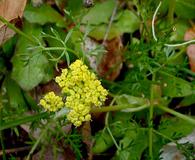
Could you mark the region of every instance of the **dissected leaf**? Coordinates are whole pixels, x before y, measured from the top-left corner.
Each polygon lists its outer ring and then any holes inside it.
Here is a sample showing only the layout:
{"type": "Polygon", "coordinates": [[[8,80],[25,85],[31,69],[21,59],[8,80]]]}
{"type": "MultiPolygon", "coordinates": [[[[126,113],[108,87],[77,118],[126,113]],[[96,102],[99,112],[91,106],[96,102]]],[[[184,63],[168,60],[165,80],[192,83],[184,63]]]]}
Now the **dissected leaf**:
{"type": "Polygon", "coordinates": [[[164,96],[177,97],[182,97],[187,96],[192,94],[192,89],[193,91],[191,84],[188,82],[182,79],[166,73],[165,72],[161,72],[160,74],[160,78],[159,78],[161,81],[162,92],[164,96]]]}
{"type": "Polygon", "coordinates": [[[174,143],[172,142],[165,145],[161,150],[162,151],[160,157],[160,159],[165,160],[171,160],[175,159],[184,160],[188,159],[191,160],[193,159],[194,160],[195,156],[194,154],[195,152],[195,129],[194,131],[185,137],[183,137],[177,141],[178,143],[184,147],[184,148],[179,147],[174,143]]]}
{"type": "Polygon", "coordinates": [[[27,5],[25,9],[24,14],[25,19],[31,23],[37,23],[41,25],[43,25],[47,23],[54,23],[59,27],[65,27],[65,22],[63,17],[55,10],[50,6],[45,4],[44,5],[40,5],[42,6],[36,8],[31,5],[27,5]]]}
{"type": "MultiPolygon", "coordinates": [[[[109,125],[109,127],[112,133],[113,137],[117,140],[121,139],[124,135],[127,130],[130,129],[130,130],[135,128],[136,127],[134,123],[129,122],[130,116],[130,114],[128,113],[120,112],[116,112],[118,113],[114,114],[112,121],[109,125]]],[[[96,154],[104,152],[108,149],[114,145],[114,143],[107,129],[105,127],[104,129],[100,131],[97,133],[96,134],[94,138],[95,138],[95,143],[92,150],[94,154],[95,153],[96,154]]]]}
{"type": "MultiPolygon", "coordinates": [[[[19,85],[25,90],[30,90],[36,86],[41,82],[47,77],[47,81],[48,80],[52,78],[51,67],[46,57],[40,50],[35,48],[33,49],[31,48],[37,46],[31,42],[27,41],[24,37],[20,37],[17,42],[15,54],[12,60],[13,64],[13,68],[12,75],[13,79],[16,80],[19,85]]],[[[35,36],[35,37],[40,39],[40,36],[42,29],[38,26],[33,25],[26,23],[23,30],[27,35],[31,36],[35,36]]]]}
{"type": "Polygon", "coordinates": [[[144,150],[148,147],[148,130],[144,128],[137,128],[133,130],[128,130],[125,135],[123,139],[120,142],[121,150],[118,150],[117,153],[113,159],[114,160],[141,160],[142,154],[144,150]]]}
{"type": "Polygon", "coordinates": [[[172,137],[177,139],[190,133],[194,129],[194,125],[183,120],[176,117],[170,118],[171,117],[167,118],[163,118],[160,123],[158,131],[165,135],[169,137],[172,137]]]}
{"type": "MultiPolygon", "coordinates": [[[[51,29],[55,30],[56,33],[60,36],[59,38],[63,40],[64,40],[66,36],[65,32],[61,29],[54,26],[49,26],[51,25],[47,26],[43,28],[43,32],[50,35],[55,37],[52,32],[51,29]]],[[[49,47],[64,47],[62,43],[57,40],[50,37],[46,37],[48,36],[44,37],[44,39],[48,44],[49,47]]],[[[52,52],[51,50],[53,56],[57,58],[58,57],[62,54],[62,50],[56,50],[52,52]]]]}

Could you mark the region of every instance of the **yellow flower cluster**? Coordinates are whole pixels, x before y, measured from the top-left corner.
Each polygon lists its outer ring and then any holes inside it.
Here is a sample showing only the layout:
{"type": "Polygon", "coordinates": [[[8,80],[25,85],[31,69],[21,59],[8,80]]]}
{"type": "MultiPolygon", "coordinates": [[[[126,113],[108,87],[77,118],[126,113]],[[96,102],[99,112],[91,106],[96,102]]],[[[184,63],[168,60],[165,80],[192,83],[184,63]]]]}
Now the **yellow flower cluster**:
{"type": "Polygon", "coordinates": [[[106,99],[108,92],[101,86],[101,82],[96,78],[95,74],[89,71],[87,66],[83,64],[82,60],[77,60],[69,66],[69,69],[64,69],[62,70],[62,74],[60,76],[56,77],[56,81],[62,89],[62,93],[67,95],[65,104],[70,110],[69,114],[67,116],[68,120],[69,120],[76,126],[80,126],[83,121],[88,121],[91,119],[91,115],[89,114],[92,105],[99,106],[103,105],[102,104],[106,99]]]}
{"type": "Polygon", "coordinates": [[[44,107],[42,108],[44,108],[49,111],[52,111],[53,112],[58,110],[62,108],[63,106],[64,108],[64,103],[62,99],[62,97],[58,96],[56,96],[54,92],[50,92],[46,94],[40,101],[40,105],[44,107]]]}
{"type": "Polygon", "coordinates": [[[91,119],[90,111],[92,106],[101,106],[106,99],[106,97],[108,94],[107,90],[102,87],[101,82],[97,79],[95,74],[89,71],[88,67],[80,60],[76,60],[75,62],[70,65],[68,69],[64,69],[62,70],[62,74],[55,79],[55,80],[61,88],[62,90],[62,94],[66,96],[66,102],[64,103],[61,96],[56,96],[54,92],[50,92],[43,97],[40,101],[40,105],[44,107],[46,110],[51,111],[56,111],[60,109],[65,106],[69,108],[69,112],[67,116],[67,119],[71,122],[77,127],[81,125],[83,121],[90,121],[91,119]]]}

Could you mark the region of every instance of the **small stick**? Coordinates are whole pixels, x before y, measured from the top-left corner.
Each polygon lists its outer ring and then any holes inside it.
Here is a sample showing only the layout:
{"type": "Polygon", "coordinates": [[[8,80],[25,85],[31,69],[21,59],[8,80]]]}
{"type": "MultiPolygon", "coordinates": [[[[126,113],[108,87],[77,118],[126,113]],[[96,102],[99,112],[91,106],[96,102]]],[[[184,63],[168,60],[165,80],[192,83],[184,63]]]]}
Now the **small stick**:
{"type": "Polygon", "coordinates": [[[118,3],[118,1],[116,0],[116,3],[111,16],[108,26],[106,30],[106,31],[102,44],[104,45],[109,33],[112,23],[114,19],[115,14],[116,14],[118,3]]]}
{"type": "MultiPolygon", "coordinates": [[[[15,153],[27,150],[30,150],[31,146],[27,146],[23,147],[15,148],[10,149],[6,149],[5,152],[7,154],[15,153]]],[[[0,151],[0,156],[4,155],[3,154],[3,151],[0,151]]]]}

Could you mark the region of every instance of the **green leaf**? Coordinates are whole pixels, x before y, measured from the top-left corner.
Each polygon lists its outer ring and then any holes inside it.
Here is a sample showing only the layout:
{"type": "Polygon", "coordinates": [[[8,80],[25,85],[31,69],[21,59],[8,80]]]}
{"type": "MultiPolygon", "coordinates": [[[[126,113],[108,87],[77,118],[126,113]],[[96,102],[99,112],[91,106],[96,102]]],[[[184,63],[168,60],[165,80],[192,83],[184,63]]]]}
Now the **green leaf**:
{"type": "Polygon", "coordinates": [[[139,128],[132,130],[128,130],[125,135],[123,139],[120,142],[121,150],[118,150],[117,153],[113,159],[114,160],[140,160],[144,150],[148,147],[148,130],[144,128],[139,128]]]}
{"type": "Polygon", "coordinates": [[[193,0],[177,0],[176,2],[175,13],[180,17],[188,19],[192,19],[195,18],[195,13],[194,15],[195,11],[195,1],[193,0]]]}
{"type": "Polygon", "coordinates": [[[21,117],[16,118],[18,119],[11,120],[0,125],[0,131],[10,128],[15,127],[19,125],[34,121],[39,120],[42,118],[48,118],[50,114],[47,112],[42,112],[44,113],[40,113],[33,115],[29,115],[31,116],[27,115],[24,116],[24,115],[21,117]]]}
{"type": "Polygon", "coordinates": [[[118,28],[120,32],[121,33],[125,33],[123,32],[130,33],[131,33],[138,29],[140,25],[140,21],[139,19],[132,11],[128,10],[125,10],[121,12],[117,15],[117,22],[115,24],[116,28],[118,28]]]}
{"type": "MultiPolygon", "coordinates": [[[[116,19],[113,23],[109,31],[108,36],[108,40],[113,39],[115,37],[119,36],[124,33],[132,33],[139,28],[140,22],[140,21],[136,15],[132,12],[128,10],[123,10],[125,11],[121,11],[116,17],[116,19]]],[[[97,26],[92,26],[91,28],[91,32],[89,33],[89,37],[90,36],[96,39],[96,40],[100,40],[104,38],[108,25],[106,24],[102,24],[97,26]]]]}
{"type": "MultiPolygon", "coordinates": [[[[1,75],[2,73],[5,73],[6,70],[6,64],[5,63],[6,63],[4,58],[0,57],[0,77],[4,75],[1,75]]],[[[0,79],[1,79],[1,78],[0,79]]]]}
{"type": "Polygon", "coordinates": [[[36,8],[31,5],[27,5],[25,10],[24,13],[24,18],[31,23],[37,23],[41,25],[43,25],[47,23],[54,23],[59,27],[65,27],[65,21],[63,17],[55,10],[50,6],[45,4],[44,5],[40,5],[42,6],[36,8]]]}
{"type": "Polygon", "coordinates": [[[84,24],[97,25],[104,23],[108,23],[111,15],[112,15],[113,10],[115,6],[115,1],[113,0],[108,0],[102,3],[98,3],[93,7],[89,10],[89,11],[83,18],[81,22],[82,23],[84,24]]]}
{"type": "Polygon", "coordinates": [[[175,139],[175,138],[177,139],[187,135],[187,134],[191,133],[194,128],[194,125],[183,120],[175,117],[174,118],[170,118],[170,117],[168,118],[164,118],[162,119],[160,124],[159,127],[158,131],[165,135],[169,137],[171,137],[175,139]]]}
{"type": "MultiPolygon", "coordinates": [[[[47,77],[47,81],[51,79],[53,75],[51,72],[51,67],[52,67],[49,63],[46,57],[40,50],[36,48],[32,49],[32,47],[36,47],[37,45],[32,43],[32,42],[27,41],[24,37],[19,37],[16,47],[15,54],[12,60],[13,66],[12,74],[12,78],[25,90],[31,90],[41,82],[46,80],[47,77]]],[[[40,40],[42,39],[40,37],[42,29],[38,26],[26,23],[25,23],[23,31],[28,35],[30,36],[34,36],[40,40]]]]}
{"type": "Polygon", "coordinates": [[[184,98],[179,104],[179,106],[183,107],[193,105],[191,104],[195,104],[195,94],[190,95],[185,97],[184,98]]]}
{"type": "Polygon", "coordinates": [[[42,108],[40,108],[35,100],[36,99],[32,99],[34,98],[30,95],[30,92],[23,92],[24,97],[26,102],[30,108],[34,111],[38,111],[42,108]]]}
{"type": "Polygon", "coordinates": [[[105,129],[101,131],[96,134],[95,139],[95,143],[92,150],[94,154],[98,154],[103,152],[107,150],[108,148],[112,147],[114,143],[113,142],[111,137],[106,129],[105,129]]]}
{"type": "MultiPolygon", "coordinates": [[[[175,11],[176,15],[182,18],[191,19],[195,18],[195,1],[193,0],[176,0],[175,3],[176,4],[175,7],[175,11]]],[[[168,12],[169,7],[169,3],[172,3],[172,1],[168,0],[163,0],[162,3],[162,5],[160,9],[161,13],[164,14],[168,12]]],[[[158,5],[157,3],[156,6],[158,5]]]]}
{"type": "MultiPolygon", "coordinates": [[[[103,25],[98,26],[94,27],[91,27],[91,33],[90,31],[89,36],[96,39],[97,40],[102,40],[104,38],[107,28],[108,25],[103,24],[103,25]]],[[[109,31],[109,33],[107,39],[110,40],[120,35],[120,31],[116,28],[113,26],[112,25],[109,31]]]]}
{"type": "MultiPolygon", "coordinates": [[[[67,10],[70,11],[71,15],[75,16],[76,15],[82,14],[81,11],[83,11],[84,7],[83,6],[83,0],[77,0],[71,1],[73,0],[68,0],[67,4],[68,2],[67,6],[67,10]]],[[[61,0],[55,0],[58,1],[63,1],[61,0]]],[[[65,1],[67,0],[62,0],[65,1]]]]}
{"type": "MultiPolygon", "coordinates": [[[[128,113],[121,112],[117,112],[113,117],[110,124],[109,123],[109,127],[112,133],[113,137],[117,140],[121,139],[124,135],[128,128],[129,129],[135,128],[135,124],[129,122],[130,116],[130,114],[128,113]]],[[[96,134],[94,138],[95,138],[95,143],[93,147],[93,153],[97,154],[105,151],[114,145],[113,141],[111,137],[106,128],[104,128],[104,129],[100,131],[96,134]]]]}
{"type": "Polygon", "coordinates": [[[119,96],[116,96],[116,103],[119,105],[126,105],[131,104],[140,106],[141,105],[145,104],[146,102],[147,101],[143,98],[133,96],[125,94],[123,94],[119,96]]]}
{"type": "Polygon", "coordinates": [[[164,96],[177,97],[182,97],[187,96],[192,94],[192,87],[190,83],[182,79],[169,74],[165,72],[160,72],[160,78],[159,78],[161,82],[162,91],[164,96]]]}
{"type": "Polygon", "coordinates": [[[19,113],[20,111],[20,113],[24,112],[27,108],[27,106],[25,102],[24,97],[22,93],[22,91],[18,85],[14,80],[9,77],[11,76],[7,76],[4,81],[4,85],[6,89],[7,92],[6,92],[9,102],[10,107],[14,110],[15,110],[19,113]]]}
{"type": "Polygon", "coordinates": [[[185,33],[186,32],[189,27],[190,29],[190,26],[187,20],[181,20],[177,21],[177,22],[174,26],[176,30],[172,33],[172,35],[170,39],[172,41],[183,41],[185,33]]]}
{"type": "Polygon", "coordinates": [[[15,44],[16,46],[17,37],[15,36],[9,39],[4,43],[2,47],[4,56],[8,58],[9,58],[13,55],[15,44]]]}

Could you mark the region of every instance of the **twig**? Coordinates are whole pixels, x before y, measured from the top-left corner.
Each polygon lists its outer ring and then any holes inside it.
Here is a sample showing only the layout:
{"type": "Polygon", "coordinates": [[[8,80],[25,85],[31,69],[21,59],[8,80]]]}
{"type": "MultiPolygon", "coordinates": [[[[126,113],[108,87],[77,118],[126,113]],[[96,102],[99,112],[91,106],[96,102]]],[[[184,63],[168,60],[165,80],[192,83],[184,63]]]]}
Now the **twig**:
{"type": "Polygon", "coordinates": [[[109,119],[108,121],[109,113],[111,112],[107,112],[106,116],[105,121],[106,128],[110,136],[118,151],[121,149],[119,145],[117,143],[109,127],[109,119]]]}
{"type": "Polygon", "coordinates": [[[108,26],[106,30],[106,31],[102,44],[104,45],[106,40],[107,40],[108,35],[113,21],[114,19],[115,14],[116,14],[118,3],[118,1],[116,0],[116,3],[111,16],[108,26]]]}
{"type": "MultiPolygon", "coordinates": [[[[27,150],[30,150],[31,148],[31,146],[24,146],[26,147],[21,147],[9,149],[6,149],[5,152],[7,154],[15,153],[27,150]]],[[[0,151],[0,156],[4,155],[3,154],[3,151],[0,151]]]]}

